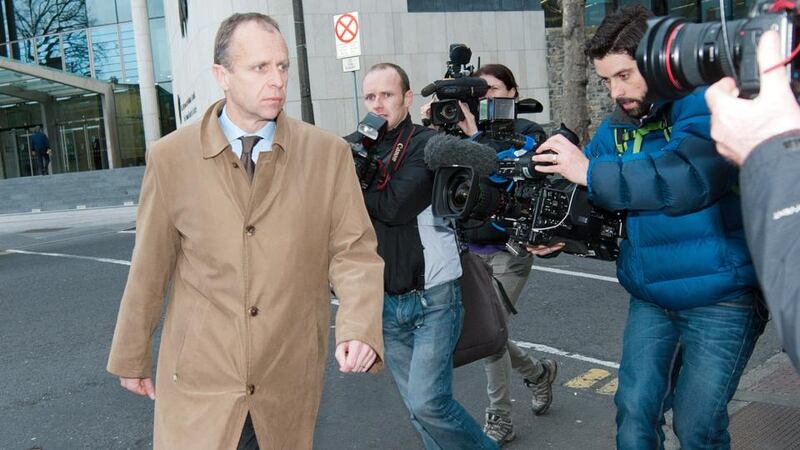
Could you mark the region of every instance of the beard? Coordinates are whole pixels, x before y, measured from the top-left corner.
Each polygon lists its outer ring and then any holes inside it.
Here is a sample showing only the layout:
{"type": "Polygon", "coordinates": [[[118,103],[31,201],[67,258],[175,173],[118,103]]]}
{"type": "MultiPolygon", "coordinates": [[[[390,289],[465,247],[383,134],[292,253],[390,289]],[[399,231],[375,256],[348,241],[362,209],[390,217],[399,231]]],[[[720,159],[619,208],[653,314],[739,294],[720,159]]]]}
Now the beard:
{"type": "Polygon", "coordinates": [[[620,109],[628,116],[636,119],[640,119],[643,117],[649,112],[652,105],[650,103],[646,103],[643,99],[620,97],[615,100],[620,109]],[[622,106],[626,103],[629,103],[628,107],[622,106]]]}

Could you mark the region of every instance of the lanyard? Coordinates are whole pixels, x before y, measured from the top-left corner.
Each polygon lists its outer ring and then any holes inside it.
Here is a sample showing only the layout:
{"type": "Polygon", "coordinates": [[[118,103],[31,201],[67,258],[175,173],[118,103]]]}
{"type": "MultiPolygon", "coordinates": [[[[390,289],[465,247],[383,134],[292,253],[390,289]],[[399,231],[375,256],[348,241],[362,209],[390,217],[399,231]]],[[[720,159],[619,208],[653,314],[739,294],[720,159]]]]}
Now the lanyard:
{"type": "Polygon", "coordinates": [[[405,156],[408,144],[413,134],[414,128],[413,124],[405,127],[398,135],[393,144],[389,159],[386,163],[379,161],[379,167],[382,173],[382,177],[377,186],[377,190],[381,191],[385,189],[391,179],[393,174],[396,173],[405,156]],[[403,142],[400,142],[403,135],[408,130],[408,134],[403,142]]]}

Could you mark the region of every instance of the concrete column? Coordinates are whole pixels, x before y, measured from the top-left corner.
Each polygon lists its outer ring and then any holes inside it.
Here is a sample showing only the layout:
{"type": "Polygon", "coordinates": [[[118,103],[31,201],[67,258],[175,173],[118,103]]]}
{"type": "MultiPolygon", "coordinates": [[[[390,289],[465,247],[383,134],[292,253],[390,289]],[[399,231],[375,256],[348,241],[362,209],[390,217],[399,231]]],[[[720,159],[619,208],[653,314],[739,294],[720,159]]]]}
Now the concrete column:
{"type": "Polygon", "coordinates": [[[154,78],[154,68],[150,35],[149,18],[146,0],[131,0],[132,20],[136,50],[139,84],[143,122],[146,145],[146,150],[150,148],[152,143],[161,137],[158,104],[154,78]]]}
{"type": "Polygon", "coordinates": [[[105,130],[107,157],[110,169],[121,168],[121,153],[117,131],[116,108],[114,93],[114,84],[109,84],[105,87],[105,91],[102,95],[102,100],[103,118],[105,130]]]}

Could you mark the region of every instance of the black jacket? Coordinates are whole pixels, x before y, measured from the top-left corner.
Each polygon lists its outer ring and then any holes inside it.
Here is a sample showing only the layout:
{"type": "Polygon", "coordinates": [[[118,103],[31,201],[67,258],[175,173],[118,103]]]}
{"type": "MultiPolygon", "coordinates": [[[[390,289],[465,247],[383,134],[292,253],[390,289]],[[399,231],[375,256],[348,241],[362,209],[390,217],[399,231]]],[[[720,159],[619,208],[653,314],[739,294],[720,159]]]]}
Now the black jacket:
{"type": "Polygon", "coordinates": [[[800,172],[800,129],[770,139],[757,146],[746,160],[740,173],[743,218],[748,245],[763,292],[784,348],[798,371],[800,371],[800,282],[797,277],[800,270],[800,240],[797,235],[800,228],[800,184],[797,177],[800,172]]]}
{"type": "MultiPolygon", "coordinates": [[[[465,242],[484,245],[493,244],[504,245],[508,240],[509,236],[507,232],[501,231],[493,226],[490,221],[467,221],[462,228],[462,238],[465,242]]],[[[542,127],[536,123],[526,119],[516,119],[514,124],[516,133],[526,135],[534,138],[538,144],[542,142],[546,139],[546,135],[542,127]]],[[[476,141],[492,147],[498,152],[508,149],[510,147],[507,143],[496,141],[481,134],[476,141]]]]}
{"type": "MultiPolygon", "coordinates": [[[[380,172],[364,192],[365,204],[376,232],[378,243],[378,253],[385,261],[384,280],[384,291],[391,295],[398,295],[416,289],[424,289],[425,281],[425,264],[422,245],[417,225],[417,216],[431,204],[433,181],[434,174],[426,166],[424,160],[424,147],[431,136],[435,134],[433,130],[413,124],[409,116],[395,128],[388,132],[376,146],[379,155],[386,165],[390,164],[389,160],[395,143],[400,135],[400,140],[405,141],[407,136],[411,136],[401,163],[383,190],[379,190],[378,186],[382,178],[380,172]]],[[[356,132],[344,138],[350,142],[357,142],[361,138],[356,132]]]]}

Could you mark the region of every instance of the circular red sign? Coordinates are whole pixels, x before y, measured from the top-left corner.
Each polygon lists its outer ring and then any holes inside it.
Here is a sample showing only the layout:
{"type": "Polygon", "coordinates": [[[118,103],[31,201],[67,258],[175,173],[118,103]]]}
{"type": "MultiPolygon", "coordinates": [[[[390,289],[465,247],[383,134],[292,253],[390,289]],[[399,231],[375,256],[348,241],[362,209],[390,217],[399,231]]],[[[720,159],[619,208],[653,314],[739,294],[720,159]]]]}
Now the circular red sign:
{"type": "Polygon", "coordinates": [[[357,20],[352,14],[347,13],[340,16],[337,20],[334,27],[336,38],[341,42],[347,44],[354,40],[358,33],[359,24],[357,20]]]}

